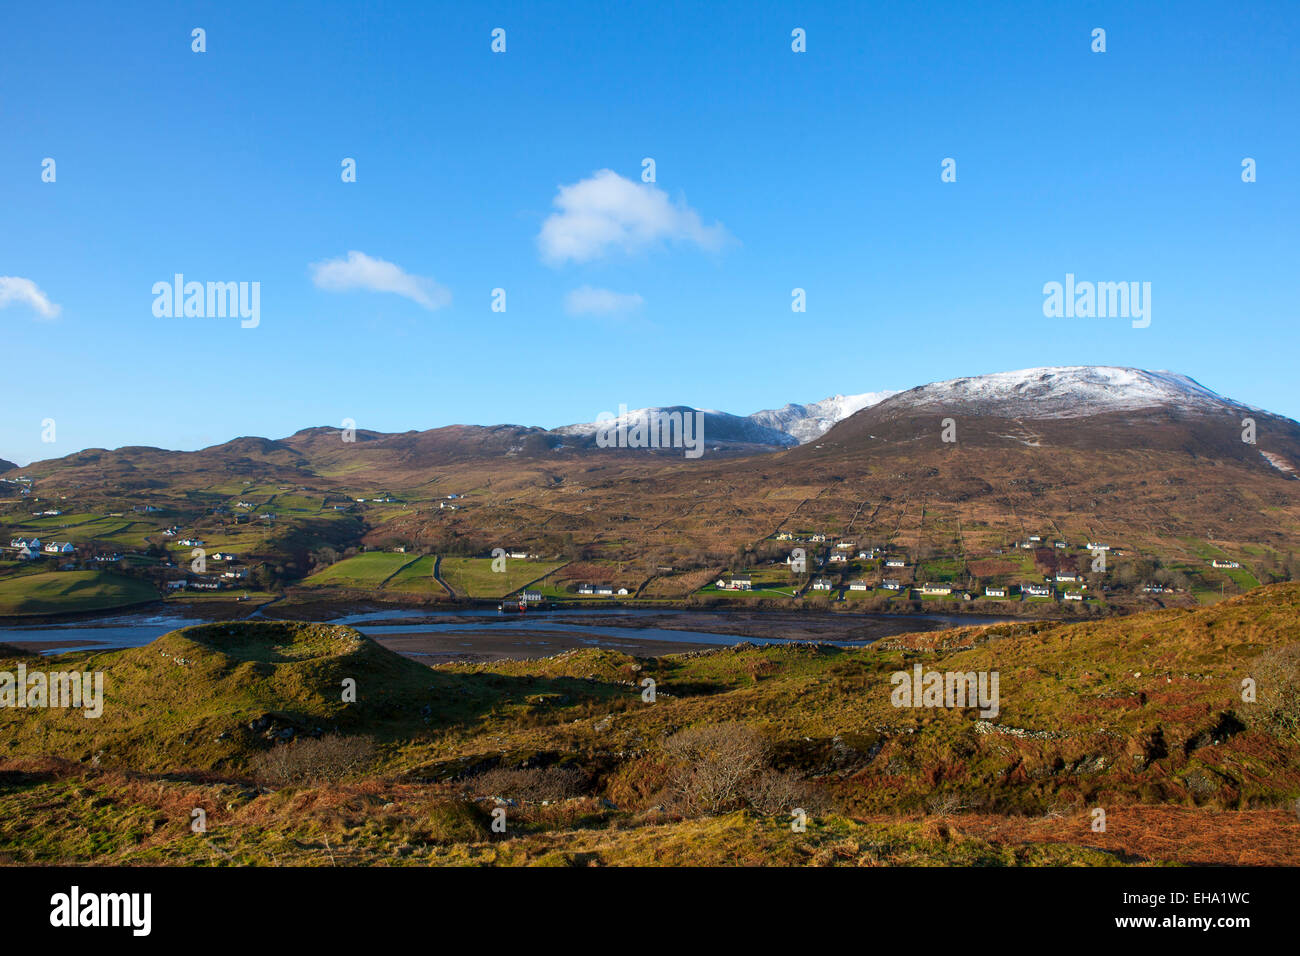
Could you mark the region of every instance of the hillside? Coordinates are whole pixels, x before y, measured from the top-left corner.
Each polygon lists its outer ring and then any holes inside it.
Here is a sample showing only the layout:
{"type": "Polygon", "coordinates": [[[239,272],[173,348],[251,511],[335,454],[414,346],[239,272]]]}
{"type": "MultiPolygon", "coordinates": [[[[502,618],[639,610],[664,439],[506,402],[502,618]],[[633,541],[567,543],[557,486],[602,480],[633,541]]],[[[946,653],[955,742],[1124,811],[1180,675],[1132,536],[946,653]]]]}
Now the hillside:
{"type": "Polygon", "coordinates": [[[1184,376],[1130,369],[1067,366],[938,382],[893,395],[849,396],[819,422],[864,405],[803,445],[760,446],[740,441],[760,437],[751,421],[694,460],[677,451],[598,448],[590,435],[512,426],[456,426],[394,435],[358,430],[350,443],[335,429],[314,427],[280,440],[244,438],[192,453],[140,448],[88,451],[26,468],[40,497],[86,513],[84,522],[29,518],[25,501],[0,507],[3,535],[67,528],[58,532],[120,545],[165,544],[159,535],[167,523],[182,523],[267,566],[278,587],[319,571],[318,551],[367,547],[448,556],[482,555],[499,546],[524,546],[550,560],[573,562],[573,572],[666,600],[686,600],[725,568],[763,570],[785,557],[771,539],[777,532],[837,535],[904,555],[917,573],[963,582],[1033,580],[1080,561],[1083,544],[1104,539],[1115,549],[1107,585],[1123,584],[1123,603],[1151,606],[1138,587],[1157,578],[1178,585],[1166,602],[1200,603],[1294,573],[1300,537],[1300,423],[1220,397],[1184,376]],[[1068,542],[1070,555],[1006,553],[1031,535],[1068,542]],[[155,521],[127,514],[144,502],[166,509],[155,521]],[[1236,560],[1240,575],[1210,573],[1211,560],[1236,560]],[[1254,420],[1254,443],[1243,442],[1243,418],[1254,420]]]}
{"type": "Polygon", "coordinates": [[[445,719],[449,702],[437,692],[448,680],[383,648],[349,628],[334,625],[270,622],[196,625],[166,634],[144,647],[98,653],[83,652],[48,658],[52,669],[104,672],[103,716],[89,721],[78,712],[0,710],[0,733],[7,753],[44,753],[105,766],[121,766],[140,770],[241,768],[250,755],[271,746],[271,741],[365,726],[367,732],[390,736],[445,719]],[[344,679],[356,681],[356,703],[342,702],[344,679]]]}
{"type": "Polygon", "coordinates": [[[641,660],[611,651],[578,651],[540,660],[427,668],[392,656],[342,627],[268,623],[190,628],[133,651],[46,659],[104,668],[111,701],[100,721],[40,712],[0,714],[6,788],[0,795],[0,855],[35,862],[468,862],[504,864],[741,863],[898,864],[1300,863],[1300,823],[1287,807],[1300,793],[1300,644],[1300,585],[1276,585],[1197,611],[1168,610],[1101,622],[1010,624],[903,636],[857,651],[807,645],[735,648],[641,660]],[[348,782],[257,787],[244,761],[293,726],[300,741],[314,724],[378,738],[375,764],[348,782]],[[928,670],[999,672],[1000,713],[982,720],[972,708],[897,708],[890,674],[919,665],[928,670]],[[744,772],[737,790],[713,791],[709,774],[750,753],[758,770],[744,772]],[[365,706],[336,704],[333,689],[344,675],[357,675],[365,706]],[[809,809],[808,833],[790,839],[789,807],[809,809]],[[187,830],[193,806],[209,808],[209,835],[187,830]],[[504,836],[488,828],[488,809],[501,806],[511,822],[504,836]],[[657,682],[657,700],[642,701],[639,682],[648,675],[657,682]],[[1105,832],[1088,826],[1097,806],[1111,819],[1105,832]],[[1246,676],[1259,686],[1255,703],[1241,700],[1246,676]],[[240,730],[260,718],[271,723],[256,734],[240,730]],[[221,767],[222,779],[194,770],[221,767]]]}

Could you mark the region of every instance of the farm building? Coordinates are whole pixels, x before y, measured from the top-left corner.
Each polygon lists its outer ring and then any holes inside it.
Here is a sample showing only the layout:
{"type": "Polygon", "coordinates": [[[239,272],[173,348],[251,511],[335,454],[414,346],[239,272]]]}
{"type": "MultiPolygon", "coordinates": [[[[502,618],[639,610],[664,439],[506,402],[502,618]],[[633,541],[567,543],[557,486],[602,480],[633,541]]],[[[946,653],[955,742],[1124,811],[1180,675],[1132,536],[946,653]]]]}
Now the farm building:
{"type": "Polygon", "coordinates": [[[728,581],[719,578],[716,585],[719,589],[748,591],[752,589],[752,580],[747,576],[736,576],[728,581]]]}

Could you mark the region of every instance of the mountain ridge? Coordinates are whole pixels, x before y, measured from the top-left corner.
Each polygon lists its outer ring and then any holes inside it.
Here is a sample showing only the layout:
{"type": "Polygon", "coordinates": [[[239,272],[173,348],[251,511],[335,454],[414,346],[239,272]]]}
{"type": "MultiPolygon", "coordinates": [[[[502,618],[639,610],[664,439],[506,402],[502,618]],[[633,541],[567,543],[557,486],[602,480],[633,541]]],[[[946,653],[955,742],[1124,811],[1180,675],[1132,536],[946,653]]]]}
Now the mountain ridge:
{"type": "MultiPolygon", "coordinates": [[[[897,391],[889,390],[834,396],[808,403],[793,403],[743,416],[685,405],[649,407],[624,412],[624,425],[644,420],[651,414],[704,414],[704,444],[709,451],[735,454],[793,449],[821,439],[836,428],[866,414],[883,418],[942,412],[946,415],[976,415],[1008,420],[1059,421],[1114,413],[1129,414],[1146,409],[1162,409],[1181,415],[1220,415],[1230,411],[1266,415],[1285,422],[1292,420],[1225,397],[1180,373],[1115,366],[1053,366],[959,377],[897,391]]],[[[582,423],[550,428],[509,424],[485,425],[454,424],[430,429],[388,433],[355,429],[353,445],[406,446],[416,459],[435,451],[457,457],[478,455],[549,455],[600,448],[596,432],[609,423],[582,423]]],[[[202,455],[216,453],[261,457],[274,453],[290,456],[327,444],[337,445],[340,429],[328,426],[309,426],[279,440],[246,435],[190,452],[135,445],[114,449],[90,448],[22,467],[72,459],[86,465],[106,454],[140,463],[152,455],[202,455]]],[[[9,463],[0,459],[0,472],[9,463]]]]}

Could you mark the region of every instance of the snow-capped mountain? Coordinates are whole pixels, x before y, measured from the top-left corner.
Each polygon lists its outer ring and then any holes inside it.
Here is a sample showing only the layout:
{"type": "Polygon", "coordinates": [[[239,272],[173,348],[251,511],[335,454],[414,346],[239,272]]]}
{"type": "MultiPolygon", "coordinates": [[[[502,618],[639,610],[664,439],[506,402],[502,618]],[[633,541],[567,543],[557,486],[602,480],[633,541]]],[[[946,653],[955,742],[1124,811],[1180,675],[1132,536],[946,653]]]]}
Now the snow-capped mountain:
{"type": "Polygon", "coordinates": [[[1222,411],[1248,407],[1212,392],[1187,376],[1166,371],[1151,371],[1121,367],[1095,366],[1071,366],[1029,369],[953,379],[920,386],[894,395],[881,410],[914,407],[960,408],[978,414],[1007,418],[1057,419],[1082,417],[1109,412],[1162,408],[1184,411],[1222,411]]]}
{"type": "MultiPolygon", "coordinates": [[[[833,427],[865,409],[877,408],[881,414],[904,413],[911,409],[930,408],[1003,418],[1040,419],[1070,419],[1111,412],[1159,408],[1181,411],[1220,412],[1250,408],[1216,394],[1183,374],[1108,366],[1069,366],[1025,369],[934,382],[904,391],[885,390],[851,395],[839,395],[806,404],[791,404],[742,416],[714,410],[699,410],[683,406],[638,409],[626,412],[616,423],[646,422],[652,413],[704,413],[706,440],[786,447],[818,440],[833,427]]],[[[595,422],[555,428],[552,432],[563,436],[591,438],[601,425],[595,422]]]]}
{"type": "Polygon", "coordinates": [[[703,435],[706,443],[720,442],[780,446],[791,446],[799,443],[797,439],[788,434],[745,417],[708,409],[696,409],[685,406],[670,406],[630,410],[601,422],[581,423],[553,429],[553,433],[567,437],[591,438],[603,429],[616,429],[621,426],[631,429],[637,426],[648,429],[652,418],[661,422],[668,416],[703,415],[703,435]]]}
{"type": "Polygon", "coordinates": [[[819,437],[840,421],[897,393],[891,390],[850,395],[838,395],[815,402],[804,404],[788,404],[778,409],[759,411],[747,417],[755,423],[791,436],[802,444],[819,437]]]}
{"type": "MultiPolygon", "coordinates": [[[[892,390],[851,395],[838,395],[815,402],[803,404],[788,404],[778,409],[763,410],[747,416],[740,416],[716,410],[698,409],[682,406],[645,408],[628,411],[610,421],[610,425],[646,423],[652,414],[665,415],[673,413],[702,412],[705,416],[705,433],[709,439],[781,446],[790,446],[817,439],[839,421],[896,393],[892,390]]],[[[606,425],[592,421],[553,429],[556,434],[572,437],[589,437],[606,425]]]]}

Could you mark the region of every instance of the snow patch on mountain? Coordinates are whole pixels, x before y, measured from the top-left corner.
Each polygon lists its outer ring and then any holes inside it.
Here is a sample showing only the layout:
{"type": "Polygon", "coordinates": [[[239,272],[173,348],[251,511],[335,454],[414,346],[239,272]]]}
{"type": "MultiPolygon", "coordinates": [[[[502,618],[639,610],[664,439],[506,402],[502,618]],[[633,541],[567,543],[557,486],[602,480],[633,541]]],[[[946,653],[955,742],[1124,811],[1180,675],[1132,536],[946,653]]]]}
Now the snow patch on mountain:
{"type": "MultiPolygon", "coordinates": [[[[661,434],[667,423],[680,434],[684,416],[693,416],[697,413],[704,415],[702,431],[703,440],[707,442],[718,441],[780,446],[788,446],[799,444],[796,439],[781,431],[756,422],[749,418],[714,410],[696,409],[685,406],[653,407],[630,410],[601,422],[582,423],[556,428],[553,433],[566,436],[593,437],[604,428],[609,433],[621,426],[630,431],[638,426],[648,431],[657,423],[661,434]]],[[[691,419],[690,426],[695,434],[695,420],[691,419]]]]}
{"type": "Polygon", "coordinates": [[[1295,469],[1282,457],[1274,453],[1261,450],[1260,455],[1265,458],[1272,467],[1284,473],[1291,475],[1295,475],[1295,469]]]}
{"type": "Polygon", "coordinates": [[[1150,371],[1121,367],[1093,366],[1073,366],[1030,369],[960,378],[924,385],[895,395],[888,401],[891,407],[939,406],[948,408],[965,407],[978,414],[1010,418],[1072,418],[1117,411],[1129,411],[1159,407],[1190,411],[1222,411],[1247,407],[1228,400],[1186,376],[1166,371],[1150,371]]]}
{"type": "Polygon", "coordinates": [[[851,395],[837,395],[815,402],[803,404],[788,404],[778,409],[762,410],[747,417],[756,424],[784,433],[796,439],[801,444],[820,437],[838,422],[897,393],[890,390],[851,395]]]}

